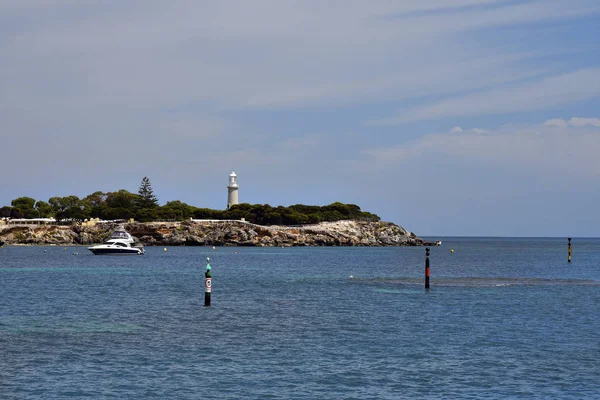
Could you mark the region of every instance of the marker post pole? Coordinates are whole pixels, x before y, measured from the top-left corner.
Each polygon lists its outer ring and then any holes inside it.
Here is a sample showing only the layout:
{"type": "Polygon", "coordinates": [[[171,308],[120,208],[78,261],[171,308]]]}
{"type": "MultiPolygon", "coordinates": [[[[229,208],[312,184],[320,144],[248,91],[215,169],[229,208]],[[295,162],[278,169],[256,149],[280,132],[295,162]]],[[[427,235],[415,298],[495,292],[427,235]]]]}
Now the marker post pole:
{"type": "Polygon", "coordinates": [[[430,287],[430,260],[429,262],[430,249],[426,247],[425,271],[425,289],[429,289],[430,287]]]}
{"type": "Polygon", "coordinates": [[[570,264],[571,260],[572,248],[571,241],[571,237],[569,237],[568,240],[568,261],[570,264]]]}
{"type": "Polygon", "coordinates": [[[211,305],[211,289],[212,285],[211,272],[211,267],[209,263],[209,259],[207,256],[207,262],[205,274],[205,297],[204,306],[206,307],[210,307],[211,305]]]}

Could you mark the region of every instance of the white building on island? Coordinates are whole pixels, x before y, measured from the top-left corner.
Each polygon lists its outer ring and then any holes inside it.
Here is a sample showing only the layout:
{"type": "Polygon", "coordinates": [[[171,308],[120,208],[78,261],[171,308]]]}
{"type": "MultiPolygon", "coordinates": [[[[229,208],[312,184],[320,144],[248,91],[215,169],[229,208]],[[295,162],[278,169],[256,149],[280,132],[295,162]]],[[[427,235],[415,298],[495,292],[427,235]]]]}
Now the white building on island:
{"type": "Polygon", "coordinates": [[[232,172],[229,177],[229,183],[227,187],[228,189],[228,194],[227,209],[229,209],[232,205],[236,205],[239,204],[238,193],[239,185],[238,187],[237,176],[234,171],[232,172]]]}

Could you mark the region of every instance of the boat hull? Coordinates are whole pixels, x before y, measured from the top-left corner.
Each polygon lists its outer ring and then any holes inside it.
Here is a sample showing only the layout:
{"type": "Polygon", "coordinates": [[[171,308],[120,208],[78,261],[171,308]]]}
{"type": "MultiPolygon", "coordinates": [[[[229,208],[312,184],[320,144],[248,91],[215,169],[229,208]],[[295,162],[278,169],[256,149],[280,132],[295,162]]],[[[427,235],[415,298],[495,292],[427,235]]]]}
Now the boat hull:
{"type": "Polygon", "coordinates": [[[87,248],[95,255],[142,255],[144,254],[142,250],[135,248],[129,248],[131,249],[123,248],[87,248]]]}

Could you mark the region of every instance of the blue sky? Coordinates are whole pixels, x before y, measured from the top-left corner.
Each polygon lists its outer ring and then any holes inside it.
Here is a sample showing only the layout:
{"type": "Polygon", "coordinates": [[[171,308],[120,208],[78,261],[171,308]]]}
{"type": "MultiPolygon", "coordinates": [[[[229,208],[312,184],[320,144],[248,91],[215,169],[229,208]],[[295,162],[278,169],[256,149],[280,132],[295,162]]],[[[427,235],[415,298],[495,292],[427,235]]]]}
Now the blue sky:
{"type": "Polygon", "coordinates": [[[352,203],[420,235],[559,236],[600,236],[600,4],[597,0],[523,1],[508,0],[302,1],[171,1],[1,0],[0,5],[0,206],[21,195],[47,201],[50,196],[87,195],[95,191],[137,190],[143,177],[148,176],[161,203],[178,199],[194,206],[222,209],[226,204],[228,174],[233,170],[239,175],[240,201],[274,205],[352,203]]]}

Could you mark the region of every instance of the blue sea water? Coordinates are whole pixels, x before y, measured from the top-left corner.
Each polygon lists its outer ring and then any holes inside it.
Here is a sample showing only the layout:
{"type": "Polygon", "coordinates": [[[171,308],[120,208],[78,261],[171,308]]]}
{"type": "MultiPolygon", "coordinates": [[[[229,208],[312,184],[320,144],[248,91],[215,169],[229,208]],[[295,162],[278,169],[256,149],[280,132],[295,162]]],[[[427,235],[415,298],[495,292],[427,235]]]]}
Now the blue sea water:
{"type": "Polygon", "coordinates": [[[431,248],[431,289],[423,290],[425,248],[287,248],[189,247],[149,247],[144,256],[116,257],[91,255],[84,247],[0,247],[0,399],[250,399],[581,399],[600,398],[600,239],[573,239],[573,259],[567,264],[567,239],[521,238],[442,238],[444,246],[431,248]],[[212,307],[203,307],[205,257],[212,258],[212,307]]]}

